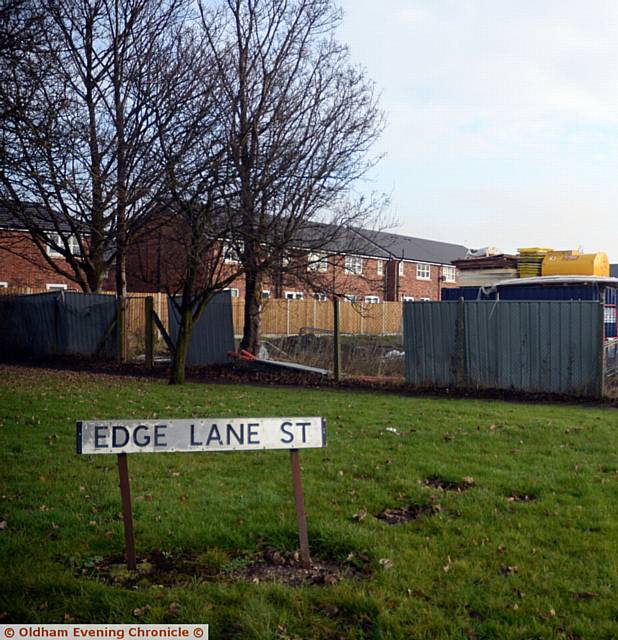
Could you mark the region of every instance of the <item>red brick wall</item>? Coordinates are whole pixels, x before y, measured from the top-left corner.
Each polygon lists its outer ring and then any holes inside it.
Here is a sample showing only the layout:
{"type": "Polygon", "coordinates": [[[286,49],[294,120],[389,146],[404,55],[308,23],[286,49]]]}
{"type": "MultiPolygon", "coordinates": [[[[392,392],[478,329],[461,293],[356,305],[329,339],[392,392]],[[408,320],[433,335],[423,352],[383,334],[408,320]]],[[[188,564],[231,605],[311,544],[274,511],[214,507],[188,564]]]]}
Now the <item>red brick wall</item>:
{"type": "MultiPolygon", "coordinates": [[[[345,273],[345,260],[342,256],[328,259],[328,268],[326,273],[317,272],[307,273],[304,263],[299,265],[299,276],[286,274],[281,283],[275,283],[272,278],[265,278],[260,289],[269,291],[271,297],[276,297],[278,288],[282,298],[287,291],[304,293],[305,298],[312,297],[315,290],[320,290],[320,280],[324,282],[323,291],[330,291],[334,286],[338,294],[356,296],[361,300],[366,295],[378,296],[380,300],[401,300],[403,296],[413,297],[417,300],[424,298],[439,300],[441,288],[458,286],[441,281],[442,270],[440,265],[430,265],[430,280],[417,278],[416,262],[405,262],[403,276],[397,276],[399,260],[382,261],[383,273],[378,275],[378,260],[374,258],[363,258],[363,271],[361,275],[345,273]],[[313,289],[306,285],[306,275],[311,276],[315,284],[313,289]]],[[[182,266],[183,261],[171,238],[166,238],[166,230],[159,228],[130,250],[127,262],[127,277],[129,291],[143,292],[164,291],[166,284],[177,284],[179,275],[178,268],[182,266]]],[[[244,276],[235,279],[228,287],[238,289],[239,297],[244,297],[245,289],[244,276]]],[[[234,269],[236,265],[230,264],[227,268],[234,269]]]]}
{"type": "MultiPolygon", "coordinates": [[[[78,289],[77,285],[70,280],[60,275],[48,265],[35,244],[27,233],[0,229],[0,282],[7,282],[9,287],[17,287],[44,288],[49,284],[66,284],[69,289],[78,289]]],[[[55,258],[61,268],[65,268],[70,271],[65,261],[60,258],[55,258]]]]}

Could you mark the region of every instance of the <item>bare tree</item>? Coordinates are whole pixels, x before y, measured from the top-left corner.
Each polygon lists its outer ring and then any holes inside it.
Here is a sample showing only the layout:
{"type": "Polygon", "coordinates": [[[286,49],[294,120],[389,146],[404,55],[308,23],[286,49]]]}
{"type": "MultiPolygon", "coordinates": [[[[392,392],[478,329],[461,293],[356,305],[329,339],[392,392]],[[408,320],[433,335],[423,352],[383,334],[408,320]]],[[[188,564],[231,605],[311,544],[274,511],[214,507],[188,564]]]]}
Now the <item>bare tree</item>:
{"type": "Polygon", "coordinates": [[[24,46],[1,52],[2,85],[0,90],[1,138],[0,196],[34,241],[48,265],[87,291],[99,291],[109,268],[115,267],[116,290],[121,297],[126,294],[125,260],[127,248],[164,195],[165,182],[160,163],[152,152],[157,135],[154,106],[159,98],[173,91],[182,79],[167,77],[168,85],[154,84],[149,68],[158,49],[166,42],[174,40],[191,14],[191,0],[35,0],[25,3],[16,2],[2,18],[24,46]],[[50,259],[48,246],[65,259],[60,262],[50,259]]]}
{"type": "Polygon", "coordinates": [[[230,166],[226,206],[237,218],[233,240],[245,273],[246,288],[242,348],[256,352],[259,342],[261,284],[268,273],[284,273],[291,263],[287,255],[299,246],[306,252],[318,251],[339,235],[342,228],[366,223],[366,208],[341,206],[350,193],[354,181],[364,175],[374,161],[366,156],[383,128],[373,85],[363,71],[350,63],[348,49],[333,38],[342,16],[330,0],[251,0],[222,0],[218,6],[225,17],[224,22],[214,25],[204,14],[202,23],[209,49],[221,79],[222,123],[230,166]],[[316,235],[315,222],[325,223],[316,235]]]}
{"type": "MultiPolygon", "coordinates": [[[[153,96],[154,121],[157,133],[153,151],[165,175],[166,202],[149,220],[142,238],[135,246],[144,281],[155,279],[163,284],[179,317],[179,329],[174,350],[170,384],[184,383],[186,357],[194,325],[214,296],[230,285],[242,272],[242,265],[228,259],[229,239],[233,237],[235,220],[225,205],[229,163],[220,122],[224,116],[223,103],[217,97],[220,87],[220,79],[207,48],[202,43],[203,32],[188,30],[175,42],[160,50],[149,70],[155,85],[170,86],[174,79],[182,78],[174,92],[153,96]],[[162,245],[165,256],[151,254],[152,229],[163,239],[162,245]],[[159,268],[153,269],[153,256],[159,268]]],[[[214,13],[208,17],[212,23],[219,17],[214,13]]]]}

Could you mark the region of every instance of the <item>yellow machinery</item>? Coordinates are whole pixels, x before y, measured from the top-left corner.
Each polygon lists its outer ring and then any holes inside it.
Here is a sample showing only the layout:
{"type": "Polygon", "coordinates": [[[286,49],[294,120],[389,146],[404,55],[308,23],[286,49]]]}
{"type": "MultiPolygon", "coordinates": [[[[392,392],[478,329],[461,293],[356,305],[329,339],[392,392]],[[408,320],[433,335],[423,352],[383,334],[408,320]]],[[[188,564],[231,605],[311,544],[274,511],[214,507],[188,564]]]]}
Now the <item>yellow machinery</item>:
{"type": "Polygon", "coordinates": [[[541,275],[543,261],[546,255],[553,251],[552,249],[546,248],[538,248],[522,248],[518,249],[517,266],[519,278],[533,277],[537,277],[541,275]]]}
{"type": "Polygon", "coordinates": [[[591,254],[584,254],[574,251],[554,251],[547,254],[544,258],[542,264],[542,276],[563,275],[578,275],[608,277],[610,272],[608,258],[605,252],[599,252],[591,254]]]}

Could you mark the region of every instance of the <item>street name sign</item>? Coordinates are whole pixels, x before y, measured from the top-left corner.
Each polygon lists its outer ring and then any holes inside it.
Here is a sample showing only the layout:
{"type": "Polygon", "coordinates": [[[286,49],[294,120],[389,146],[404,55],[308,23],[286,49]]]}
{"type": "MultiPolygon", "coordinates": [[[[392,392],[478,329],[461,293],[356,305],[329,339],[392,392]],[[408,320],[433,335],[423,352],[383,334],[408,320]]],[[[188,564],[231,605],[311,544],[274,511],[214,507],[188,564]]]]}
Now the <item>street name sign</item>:
{"type": "Polygon", "coordinates": [[[320,417],[286,417],[282,418],[209,418],[166,420],[125,420],[83,421],[77,423],[77,453],[82,454],[102,454],[180,452],[214,452],[250,450],[321,448],[326,446],[326,421],[320,417]]]}
{"type": "Polygon", "coordinates": [[[249,451],[272,450],[289,450],[302,562],[306,568],[311,565],[299,459],[299,449],[326,447],[326,420],[321,417],[246,418],[215,418],[136,420],[88,420],[76,422],[77,454],[117,454],[120,492],[123,512],[127,565],[134,571],[137,565],[133,527],[133,520],[127,454],[146,453],[249,451]]]}

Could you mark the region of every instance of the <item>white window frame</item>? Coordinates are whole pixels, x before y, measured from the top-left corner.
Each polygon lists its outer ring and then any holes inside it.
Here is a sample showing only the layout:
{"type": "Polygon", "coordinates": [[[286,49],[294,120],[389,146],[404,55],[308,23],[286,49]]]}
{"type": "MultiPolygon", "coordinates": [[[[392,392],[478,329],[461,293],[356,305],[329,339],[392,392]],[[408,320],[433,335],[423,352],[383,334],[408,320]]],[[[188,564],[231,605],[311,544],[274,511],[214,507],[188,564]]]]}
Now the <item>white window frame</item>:
{"type": "Polygon", "coordinates": [[[358,296],[353,294],[348,294],[344,296],[345,300],[352,303],[357,303],[358,301],[358,296]]]}
{"type": "Polygon", "coordinates": [[[304,300],[304,292],[298,291],[285,291],[284,294],[284,298],[288,300],[304,300]]]}
{"type": "Polygon", "coordinates": [[[398,264],[398,274],[400,277],[405,275],[405,264],[402,259],[398,264]]]}
{"type": "Polygon", "coordinates": [[[377,261],[376,259],[376,273],[379,277],[384,275],[384,262],[386,261],[378,259],[377,261]]]}
{"type": "Polygon", "coordinates": [[[312,272],[323,273],[328,273],[328,264],[327,257],[326,253],[322,252],[316,252],[308,254],[308,261],[307,270],[312,272]]]}
{"type": "Polygon", "coordinates": [[[445,282],[452,283],[456,282],[456,266],[443,265],[442,268],[442,273],[445,282]]]}
{"type": "Polygon", "coordinates": [[[53,291],[65,291],[69,288],[67,284],[57,283],[49,283],[47,284],[46,285],[46,290],[50,292],[53,291]]]}
{"type": "MultiPolygon", "coordinates": [[[[80,256],[81,254],[79,243],[77,237],[73,234],[68,237],[68,245],[71,255],[80,256]]],[[[63,246],[62,234],[55,232],[50,232],[46,234],[49,240],[53,241],[57,246],[63,246]]],[[[54,258],[64,258],[64,255],[55,249],[49,244],[47,244],[47,256],[54,258]]]]}
{"type": "Polygon", "coordinates": [[[422,297],[421,296],[420,301],[425,302],[431,301],[431,298],[427,297],[422,297]]]}
{"type": "Polygon", "coordinates": [[[401,297],[401,301],[404,302],[413,302],[415,301],[415,297],[414,296],[410,296],[402,295],[401,297]]]}
{"type": "Polygon", "coordinates": [[[346,255],[344,261],[344,271],[346,274],[357,275],[362,275],[363,271],[363,259],[359,256],[350,255],[346,255]]]}
{"type": "Polygon", "coordinates": [[[232,288],[228,287],[223,290],[225,291],[230,291],[230,294],[232,298],[239,298],[240,296],[240,292],[239,288],[232,288]]]}
{"type": "Polygon", "coordinates": [[[367,304],[379,304],[380,302],[380,297],[375,295],[368,295],[364,296],[364,302],[367,304]]]}
{"type": "Polygon", "coordinates": [[[424,263],[420,262],[416,264],[416,279],[421,280],[431,280],[431,265],[428,263],[424,263]]]}
{"type": "Polygon", "coordinates": [[[4,289],[8,288],[8,282],[4,281],[0,281],[0,289],[4,289]]]}
{"type": "Polygon", "coordinates": [[[325,293],[319,292],[315,292],[314,295],[314,299],[319,302],[322,302],[327,301],[327,296],[325,293]]]}
{"type": "Polygon", "coordinates": [[[262,290],[261,293],[261,298],[265,300],[270,299],[271,295],[271,291],[269,290],[262,290]]]}

